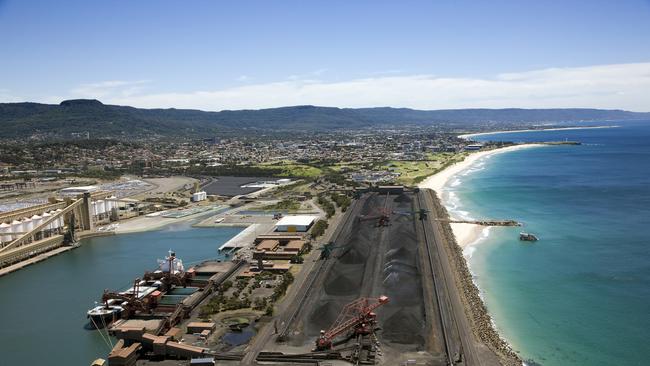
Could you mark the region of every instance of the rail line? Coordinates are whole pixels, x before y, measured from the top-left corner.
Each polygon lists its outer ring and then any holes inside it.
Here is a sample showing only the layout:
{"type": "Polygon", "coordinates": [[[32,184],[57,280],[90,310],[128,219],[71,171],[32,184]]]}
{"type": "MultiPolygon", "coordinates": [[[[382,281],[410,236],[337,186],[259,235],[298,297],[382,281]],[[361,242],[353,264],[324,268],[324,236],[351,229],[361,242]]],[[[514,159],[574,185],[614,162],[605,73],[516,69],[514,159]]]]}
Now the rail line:
{"type": "MultiPolygon", "coordinates": [[[[293,323],[300,312],[303,308],[310,294],[316,280],[320,278],[322,273],[326,273],[334,261],[319,259],[315,267],[311,272],[296,296],[294,303],[291,308],[291,315],[283,321],[285,324],[281,332],[279,332],[278,340],[281,341],[288,339],[290,329],[292,328],[293,323]]],[[[336,242],[343,231],[352,223],[362,204],[367,198],[354,200],[350,208],[342,219],[342,224],[339,224],[332,235],[331,240],[336,242]]]]}
{"type": "MultiPolygon", "coordinates": [[[[454,365],[455,361],[455,354],[462,355],[462,343],[459,338],[448,334],[449,330],[455,330],[456,336],[460,333],[446,296],[443,300],[440,290],[444,284],[447,295],[449,291],[446,287],[446,281],[441,286],[439,276],[436,275],[436,267],[442,269],[438,253],[432,253],[430,237],[427,231],[431,229],[429,220],[420,220],[420,224],[422,225],[424,240],[428,262],[433,278],[433,290],[437,301],[438,311],[438,316],[442,329],[442,333],[445,351],[448,365],[454,365]],[[457,339],[451,340],[452,337],[457,339]]],[[[418,205],[417,210],[427,207],[426,202],[423,206],[422,199],[423,201],[422,192],[416,192],[418,199],[417,201],[418,205]]],[[[435,241],[435,237],[432,239],[435,241]]]]}

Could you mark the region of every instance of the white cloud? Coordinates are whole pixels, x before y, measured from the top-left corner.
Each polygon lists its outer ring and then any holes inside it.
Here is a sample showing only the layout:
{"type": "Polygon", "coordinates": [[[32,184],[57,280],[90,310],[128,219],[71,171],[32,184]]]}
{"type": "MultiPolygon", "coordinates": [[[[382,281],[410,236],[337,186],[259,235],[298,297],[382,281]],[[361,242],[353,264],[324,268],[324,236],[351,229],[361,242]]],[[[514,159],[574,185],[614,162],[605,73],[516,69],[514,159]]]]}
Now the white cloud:
{"type": "Polygon", "coordinates": [[[93,99],[121,97],[129,97],[142,94],[145,89],[145,85],[151,81],[145,80],[130,81],[116,80],[104,81],[95,83],[83,84],[75,88],[71,92],[73,97],[78,98],[89,98],[93,99]]]}
{"type": "Polygon", "coordinates": [[[329,82],[298,77],[283,81],[259,84],[252,84],[217,90],[208,90],[185,93],[143,93],[141,88],[144,81],[128,82],[118,81],[90,84],[77,88],[75,93],[100,98],[105,103],[127,105],[149,108],[169,107],[211,110],[261,108],[308,104],[343,107],[364,107],[383,106],[406,107],[422,109],[471,108],[503,108],[507,107],[538,108],[583,107],[650,111],[650,63],[634,63],[567,68],[554,68],[496,75],[490,78],[452,78],[429,75],[383,75],[346,81],[329,82]]]}
{"type": "Polygon", "coordinates": [[[5,103],[23,102],[23,99],[13,94],[11,90],[2,88],[0,88],[0,103],[4,102],[5,103]]]}

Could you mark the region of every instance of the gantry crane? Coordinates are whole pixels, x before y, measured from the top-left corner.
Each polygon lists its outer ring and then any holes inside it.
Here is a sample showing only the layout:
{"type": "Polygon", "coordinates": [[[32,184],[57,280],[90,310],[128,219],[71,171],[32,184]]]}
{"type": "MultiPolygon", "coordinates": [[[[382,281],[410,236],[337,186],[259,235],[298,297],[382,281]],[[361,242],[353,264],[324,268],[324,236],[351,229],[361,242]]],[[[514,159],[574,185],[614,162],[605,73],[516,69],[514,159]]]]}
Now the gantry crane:
{"type": "Polygon", "coordinates": [[[339,245],[335,245],[335,243],[330,241],[329,243],[323,244],[321,248],[317,249],[322,251],[321,252],[320,259],[327,259],[331,256],[334,249],[341,248],[345,246],[339,245]]]}
{"type": "Polygon", "coordinates": [[[377,220],[376,226],[381,227],[388,226],[390,222],[390,218],[392,211],[388,207],[390,193],[387,193],[385,199],[383,207],[378,208],[374,214],[367,215],[363,215],[359,217],[359,221],[377,220]]]}
{"type": "Polygon", "coordinates": [[[428,216],[426,215],[431,211],[424,209],[419,209],[421,210],[413,211],[393,211],[394,214],[402,215],[407,216],[411,216],[418,215],[418,219],[422,221],[422,220],[426,220],[428,216]]]}
{"type": "Polygon", "coordinates": [[[376,315],[373,311],[377,308],[389,302],[388,296],[381,296],[378,298],[360,298],[346,305],[334,323],[327,331],[322,330],[320,335],[316,342],[316,351],[330,350],[333,346],[334,339],[342,334],[347,333],[348,338],[355,336],[368,335],[374,332],[374,328],[376,324],[376,315]]]}

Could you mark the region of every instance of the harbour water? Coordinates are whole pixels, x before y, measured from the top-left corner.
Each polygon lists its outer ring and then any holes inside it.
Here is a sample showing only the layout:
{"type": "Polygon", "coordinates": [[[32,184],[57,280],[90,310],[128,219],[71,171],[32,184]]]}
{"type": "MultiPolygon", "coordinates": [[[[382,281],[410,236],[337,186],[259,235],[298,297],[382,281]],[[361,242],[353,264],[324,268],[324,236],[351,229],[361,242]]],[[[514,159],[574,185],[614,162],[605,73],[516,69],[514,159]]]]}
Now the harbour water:
{"type": "Polygon", "coordinates": [[[2,351],[2,365],[72,365],[86,366],[99,357],[105,358],[109,351],[109,346],[97,331],[87,329],[86,311],[99,300],[104,289],[123,289],[128,287],[133,279],[156,267],[158,258],[162,259],[170,249],[174,250],[188,268],[193,263],[208,259],[219,258],[217,248],[241,231],[241,228],[191,228],[191,222],[183,222],[152,231],[86,239],[79,248],[0,278],[0,343],[2,351]]]}
{"type": "Polygon", "coordinates": [[[514,219],[525,223],[524,229],[540,237],[538,242],[520,242],[518,236],[520,228],[494,228],[484,231],[484,237],[464,252],[498,330],[529,365],[647,365],[650,352],[650,242],[648,234],[650,223],[650,122],[617,122],[618,128],[513,133],[479,136],[473,139],[529,142],[542,141],[576,140],[584,143],[579,146],[547,146],[494,155],[477,163],[448,182],[443,196],[448,207],[458,216],[497,219],[514,219]]]}

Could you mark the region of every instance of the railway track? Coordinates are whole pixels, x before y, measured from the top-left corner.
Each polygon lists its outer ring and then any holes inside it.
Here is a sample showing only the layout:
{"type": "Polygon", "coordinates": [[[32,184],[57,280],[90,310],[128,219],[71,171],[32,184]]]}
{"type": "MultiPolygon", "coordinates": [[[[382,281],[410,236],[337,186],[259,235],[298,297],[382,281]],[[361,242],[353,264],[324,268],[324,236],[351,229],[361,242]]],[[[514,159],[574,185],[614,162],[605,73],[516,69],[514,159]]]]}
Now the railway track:
{"type": "MultiPolygon", "coordinates": [[[[288,310],[289,316],[284,319],[284,325],[278,336],[278,341],[284,341],[288,339],[290,330],[292,329],[293,323],[299,314],[301,309],[305,308],[305,304],[317,280],[322,280],[322,276],[327,273],[334,261],[332,260],[323,260],[319,259],[314,268],[294,299],[291,308],[288,310]]],[[[363,198],[354,201],[350,208],[342,219],[342,224],[338,225],[331,237],[331,241],[337,242],[341,233],[351,225],[352,225],[362,206],[362,204],[368,198],[363,198]]],[[[332,257],[335,255],[332,252],[332,257]]]]}
{"type": "MultiPolygon", "coordinates": [[[[433,228],[429,219],[419,221],[422,226],[422,230],[426,252],[427,262],[433,276],[433,290],[436,300],[438,308],[437,312],[439,321],[442,326],[441,333],[442,335],[447,364],[452,365],[459,364],[463,359],[463,350],[458,328],[449,300],[449,290],[446,282],[443,277],[442,264],[440,263],[439,250],[440,246],[435,241],[435,236],[431,231],[433,228]]],[[[417,197],[417,205],[416,210],[425,209],[428,207],[422,196],[425,193],[421,192],[416,193],[417,197]]]]}

